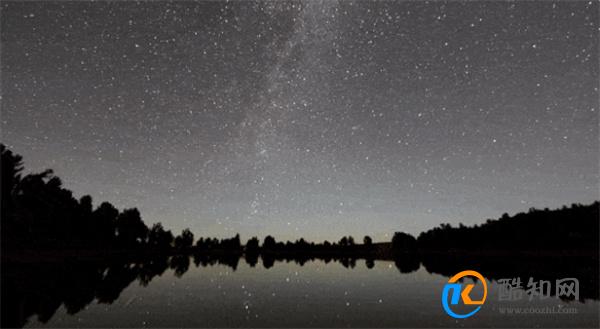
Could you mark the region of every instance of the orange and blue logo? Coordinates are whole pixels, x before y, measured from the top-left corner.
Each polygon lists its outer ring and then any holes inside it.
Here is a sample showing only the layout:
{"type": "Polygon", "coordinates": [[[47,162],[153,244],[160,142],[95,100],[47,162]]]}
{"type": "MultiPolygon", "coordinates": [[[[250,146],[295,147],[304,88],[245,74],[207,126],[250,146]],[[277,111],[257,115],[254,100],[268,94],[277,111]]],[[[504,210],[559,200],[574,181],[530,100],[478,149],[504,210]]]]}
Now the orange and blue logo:
{"type": "Polygon", "coordinates": [[[479,311],[487,298],[488,287],[485,278],[478,272],[470,270],[466,270],[458,273],[449,279],[448,283],[445,284],[442,295],[442,305],[447,314],[455,318],[461,319],[470,317],[479,311]],[[457,281],[464,277],[473,277],[482,282],[483,290],[483,297],[479,300],[472,300],[470,295],[475,285],[471,283],[463,285],[457,281]],[[451,309],[450,305],[459,305],[459,300],[462,300],[463,305],[472,305],[476,307],[465,314],[459,314],[451,309]]]}

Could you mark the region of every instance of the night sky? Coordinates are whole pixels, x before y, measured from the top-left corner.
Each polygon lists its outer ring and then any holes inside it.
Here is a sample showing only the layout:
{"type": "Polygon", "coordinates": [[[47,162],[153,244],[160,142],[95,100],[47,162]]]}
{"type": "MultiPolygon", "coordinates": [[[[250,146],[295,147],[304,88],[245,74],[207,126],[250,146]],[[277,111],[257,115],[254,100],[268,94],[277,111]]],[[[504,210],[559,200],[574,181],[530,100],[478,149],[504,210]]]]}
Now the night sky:
{"type": "Polygon", "coordinates": [[[188,226],[197,236],[272,235],[279,239],[336,239],[349,233],[360,239],[364,233],[385,241],[398,229],[415,234],[444,222],[474,224],[509,213],[599,199],[599,153],[599,1],[440,2],[371,1],[233,2],[1,2],[1,141],[23,156],[28,169],[36,172],[51,167],[76,197],[89,193],[97,203],[107,200],[120,208],[138,206],[146,223],[160,222],[177,232],[188,226]]]}

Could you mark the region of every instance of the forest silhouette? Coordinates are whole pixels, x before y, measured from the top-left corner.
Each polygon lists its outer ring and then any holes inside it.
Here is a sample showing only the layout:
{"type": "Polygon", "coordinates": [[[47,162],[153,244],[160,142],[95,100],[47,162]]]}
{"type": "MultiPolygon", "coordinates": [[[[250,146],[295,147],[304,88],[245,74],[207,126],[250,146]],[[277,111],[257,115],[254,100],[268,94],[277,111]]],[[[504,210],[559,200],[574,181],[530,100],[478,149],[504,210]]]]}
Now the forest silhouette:
{"type": "Polygon", "coordinates": [[[33,314],[43,322],[48,321],[60,306],[64,305],[68,313],[75,314],[96,299],[100,303],[113,303],[126,287],[136,280],[144,286],[170,268],[178,278],[188,270],[192,262],[196,266],[226,265],[235,271],[241,258],[252,268],[260,262],[266,270],[279,262],[294,262],[302,266],[309,261],[338,262],[346,268],[354,268],[361,259],[367,268],[373,268],[376,260],[393,261],[400,273],[411,273],[423,266],[428,272],[449,276],[468,268],[478,268],[490,280],[509,277],[559,278],[577,276],[581,283],[580,299],[598,299],[599,225],[600,202],[585,205],[575,204],[555,210],[535,209],[512,216],[504,214],[501,218],[473,226],[442,224],[415,237],[407,233],[395,232],[391,241],[377,243],[365,235],[358,244],[352,236],[344,236],[339,241],[316,243],[301,238],[295,241],[278,241],[270,235],[261,240],[254,236],[243,245],[239,235],[226,239],[196,238],[188,228],[176,236],[159,222],[148,228],[135,208],[120,211],[106,201],[94,208],[91,196],[75,197],[50,170],[24,175],[23,158],[0,144],[2,161],[1,192],[2,302],[2,327],[22,327],[33,314]]]}

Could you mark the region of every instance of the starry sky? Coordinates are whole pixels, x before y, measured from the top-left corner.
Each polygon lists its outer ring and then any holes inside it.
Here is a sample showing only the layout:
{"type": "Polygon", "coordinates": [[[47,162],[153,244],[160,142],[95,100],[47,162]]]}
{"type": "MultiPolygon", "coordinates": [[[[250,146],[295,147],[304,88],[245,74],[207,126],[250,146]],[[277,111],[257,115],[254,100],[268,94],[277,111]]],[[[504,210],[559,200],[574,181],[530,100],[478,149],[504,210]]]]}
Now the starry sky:
{"type": "Polygon", "coordinates": [[[223,237],[239,232],[243,237],[273,235],[280,239],[337,239],[343,235],[371,235],[376,240],[388,240],[395,230],[416,234],[444,222],[474,224],[508,213],[598,199],[599,177],[599,64],[599,1],[521,1],[513,2],[305,1],[253,2],[249,1],[101,2],[1,2],[1,141],[25,158],[26,168],[36,172],[50,167],[78,197],[89,193],[97,203],[107,200],[120,208],[138,206],[146,223],[160,222],[177,232],[189,226],[196,235],[223,237]]]}

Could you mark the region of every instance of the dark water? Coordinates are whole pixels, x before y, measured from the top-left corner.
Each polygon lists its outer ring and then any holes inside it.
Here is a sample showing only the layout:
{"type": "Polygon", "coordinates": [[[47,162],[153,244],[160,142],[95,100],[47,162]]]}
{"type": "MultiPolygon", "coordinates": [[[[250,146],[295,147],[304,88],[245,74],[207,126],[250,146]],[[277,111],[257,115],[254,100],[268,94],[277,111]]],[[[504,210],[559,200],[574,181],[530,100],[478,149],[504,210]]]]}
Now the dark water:
{"type": "MultiPolygon", "coordinates": [[[[81,301],[82,309],[78,310],[71,306],[71,315],[63,304],[44,322],[40,322],[35,315],[29,317],[26,327],[457,327],[598,327],[599,303],[597,299],[587,299],[583,302],[562,300],[554,296],[545,299],[524,297],[520,300],[499,301],[499,284],[492,280],[486,302],[478,313],[467,319],[454,319],[445,313],[441,304],[442,289],[449,276],[429,272],[423,266],[409,273],[401,273],[393,261],[376,261],[371,269],[363,260],[358,260],[354,268],[347,268],[338,263],[327,263],[316,260],[300,265],[295,263],[277,262],[268,270],[259,263],[253,268],[242,260],[235,269],[227,265],[197,266],[192,263],[187,270],[167,269],[161,274],[152,278],[145,287],[139,283],[148,281],[133,277],[122,281],[123,289],[112,289],[114,296],[108,297],[103,293],[89,302],[81,301]],[[546,309],[563,312],[568,311],[577,314],[502,314],[502,308],[546,309]]],[[[85,288],[87,283],[72,279],[72,286],[85,288]]],[[[474,290],[481,287],[479,282],[474,290]]]]}

